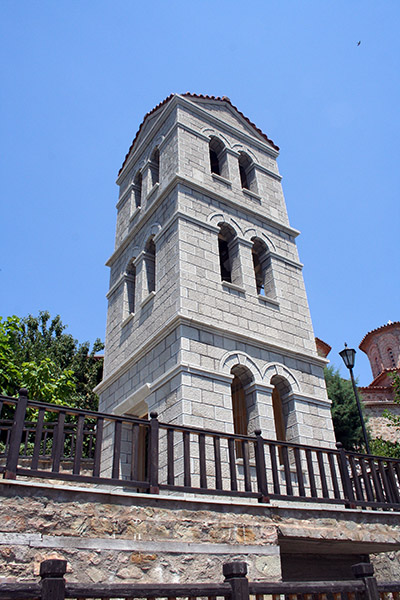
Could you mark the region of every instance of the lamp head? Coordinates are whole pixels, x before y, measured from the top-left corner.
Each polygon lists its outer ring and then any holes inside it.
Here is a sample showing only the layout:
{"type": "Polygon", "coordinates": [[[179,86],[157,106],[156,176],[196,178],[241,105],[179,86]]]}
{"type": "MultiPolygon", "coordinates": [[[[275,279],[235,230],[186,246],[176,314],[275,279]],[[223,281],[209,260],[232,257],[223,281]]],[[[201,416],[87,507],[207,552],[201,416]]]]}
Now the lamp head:
{"type": "Polygon", "coordinates": [[[345,348],[340,352],[339,353],[343,360],[345,364],[345,365],[349,370],[353,368],[355,363],[355,357],[356,351],[353,349],[347,347],[347,343],[345,343],[345,348]]]}

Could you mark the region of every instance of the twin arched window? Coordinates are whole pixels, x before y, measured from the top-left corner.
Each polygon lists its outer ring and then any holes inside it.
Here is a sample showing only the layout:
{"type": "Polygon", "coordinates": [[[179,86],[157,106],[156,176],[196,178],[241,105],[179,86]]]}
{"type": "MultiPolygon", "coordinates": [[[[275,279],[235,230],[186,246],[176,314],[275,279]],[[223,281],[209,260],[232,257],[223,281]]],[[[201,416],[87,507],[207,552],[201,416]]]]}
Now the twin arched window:
{"type": "MultiPolygon", "coordinates": [[[[230,370],[233,377],[231,385],[231,392],[234,433],[240,435],[250,435],[249,427],[254,428],[251,424],[253,409],[255,405],[252,396],[253,392],[249,391],[250,386],[254,379],[250,370],[244,366],[236,365],[230,370]]],[[[272,397],[272,405],[276,439],[279,441],[286,441],[290,435],[288,431],[288,406],[286,400],[287,396],[290,391],[290,387],[286,381],[280,376],[275,376],[270,380],[273,386],[272,397]]],[[[239,441],[236,445],[236,454],[238,458],[243,457],[242,445],[239,441]]],[[[280,448],[279,453],[280,462],[282,462],[282,453],[280,448]]]]}
{"type": "MultiPolygon", "coordinates": [[[[221,223],[218,237],[218,241],[220,268],[221,280],[227,282],[241,285],[242,281],[238,240],[234,229],[226,223],[221,223]]],[[[252,238],[252,256],[257,294],[273,298],[275,297],[275,289],[271,264],[271,257],[267,246],[264,241],[259,238],[252,238]]]]}
{"type": "MultiPolygon", "coordinates": [[[[225,145],[216,137],[214,136],[210,138],[209,147],[210,169],[213,174],[219,175],[227,179],[228,177],[228,169],[225,145]]],[[[255,192],[257,192],[255,169],[254,164],[250,157],[244,152],[239,153],[239,162],[238,160],[240,179],[242,188],[255,192]]]]}

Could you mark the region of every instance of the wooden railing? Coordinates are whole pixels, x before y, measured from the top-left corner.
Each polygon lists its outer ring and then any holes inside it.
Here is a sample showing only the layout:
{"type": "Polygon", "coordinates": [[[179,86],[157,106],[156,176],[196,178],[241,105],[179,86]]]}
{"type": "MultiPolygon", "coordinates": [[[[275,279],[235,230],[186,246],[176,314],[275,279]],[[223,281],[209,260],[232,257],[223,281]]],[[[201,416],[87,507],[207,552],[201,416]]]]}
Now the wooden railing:
{"type": "Polygon", "coordinates": [[[162,491],[253,498],[265,503],[272,499],[297,501],[400,510],[400,460],[345,451],[339,443],[335,449],[263,439],[260,431],[255,431],[253,436],[238,435],[191,427],[160,423],[155,412],[149,420],[81,410],[28,400],[26,390],[21,390],[19,399],[0,395],[0,471],[9,479],[24,476],[111,484],[156,494],[162,491]]]}
{"type": "Polygon", "coordinates": [[[110,598],[129,599],[181,599],[194,600],[198,598],[237,600],[248,600],[252,597],[261,600],[266,596],[275,600],[280,600],[283,596],[292,600],[384,600],[398,600],[400,595],[400,582],[378,584],[373,574],[373,566],[368,563],[359,563],[353,567],[354,580],[340,581],[269,582],[249,582],[246,576],[248,567],[245,562],[224,563],[223,571],[226,580],[222,583],[156,584],[67,583],[64,578],[67,564],[65,560],[46,560],[41,563],[40,568],[41,581],[37,583],[0,583],[0,600],[14,600],[29,599],[49,600],[110,598]]]}

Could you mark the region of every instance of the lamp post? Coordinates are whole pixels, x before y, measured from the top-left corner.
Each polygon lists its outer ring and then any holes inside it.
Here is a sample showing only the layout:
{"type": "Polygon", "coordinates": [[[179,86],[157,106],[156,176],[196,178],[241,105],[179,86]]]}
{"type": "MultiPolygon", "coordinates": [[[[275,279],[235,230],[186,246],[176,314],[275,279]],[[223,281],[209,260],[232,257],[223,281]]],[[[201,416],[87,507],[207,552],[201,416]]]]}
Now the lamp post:
{"type": "Polygon", "coordinates": [[[355,396],[364,438],[367,454],[371,454],[363,415],[356,385],[354,378],[353,371],[355,360],[355,356],[356,352],[354,349],[348,348],[345,342],[345,348],[339,353],[343,360],[346,367],[349,369],[352,383],[353,389],[355,396]]]}

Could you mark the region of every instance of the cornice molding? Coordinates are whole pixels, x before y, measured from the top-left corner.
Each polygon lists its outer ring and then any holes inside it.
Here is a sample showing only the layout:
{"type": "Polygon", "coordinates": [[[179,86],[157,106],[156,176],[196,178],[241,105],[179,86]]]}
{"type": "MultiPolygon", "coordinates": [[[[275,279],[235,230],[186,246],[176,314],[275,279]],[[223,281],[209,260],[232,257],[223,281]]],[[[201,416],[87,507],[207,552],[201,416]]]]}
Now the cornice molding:
{"type": "MultiPolygon", "coordinates": [[[[127,371],[132,365],[149,352],[175,329],[183,325],[196,328],[214,334],[216,333],[223,336],[234,340],[240,343],[246,343],[268,351],[276,353],[292,358],[297,359],[322,368],[330,361],[306,352],[295,351],[290,348],[267,341],[262,337],[258,337],[254,335],[247,335],[232,328],[228,331],[224,328],[187,317],[178,313],[168,321],[162,329],[155,332],[150,339],[146,341],[140,349],[139,349],[121,365],[94,388],[95,393],[101,393],[106,389],[127,371]]],[[[295,394],[297,400],[306,399],[309,397],[301,394],[295,394]]],[[[192,370],[196,368],[191,367],[192,370]]]]}
{"type": "Polygon", "coordinates": [[[299,231],[289,226],[279,222],[264,214],[260,213],[260,211],[244,205],[237,200],[228,197],[203,184],[198,184],[196,181],[181,175],[175,174],[169,183],[162,189],[160,189],[156,199],[132,228],[115,251],[106,262],[106,266],[112,266],[113,263],[124,251],[136,234],[139,228],[143,226],[149,219],[167,195],[177,186],[179,191],[179,185],[186,186],[205,195],[227,204],[262,221],[266,225],[275,231],[282,232],[291,237],[295,238],[299,235],[299,231]]]}

